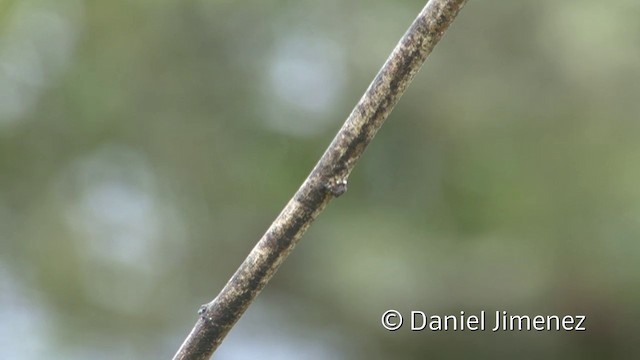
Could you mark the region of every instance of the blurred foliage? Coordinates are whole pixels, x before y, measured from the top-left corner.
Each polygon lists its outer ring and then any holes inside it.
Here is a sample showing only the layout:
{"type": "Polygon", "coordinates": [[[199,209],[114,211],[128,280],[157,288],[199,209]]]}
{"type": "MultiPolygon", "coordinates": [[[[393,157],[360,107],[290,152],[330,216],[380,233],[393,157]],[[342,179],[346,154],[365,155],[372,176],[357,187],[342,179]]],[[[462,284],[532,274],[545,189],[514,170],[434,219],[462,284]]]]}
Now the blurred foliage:
{"type": "MultiPolygon", "coordinates": [[[[0,8],[0,359],[155,359],[172,355],[194,323],[198,306],[216,295],[309,171],[424,2],[416,1],[158,1],[2,0],[0,8]]],[[[218,359],[278,358],[312,359],[509,358],[608,359],[637,357],[636,336],[640,314],[640,166],[640,70],[640,5],[634,1],[604,2],[595,0],[559,2],[549,0],[534,2],[470,1],[398,105],[352,175],[347,194],[331,204],[218,351],[218,359]],[[438,333],[382,330],[379,317],[386,309],[417,310],[440,315],[500,310],[521,314],[587,314],[587,333],[438,333]]]]}

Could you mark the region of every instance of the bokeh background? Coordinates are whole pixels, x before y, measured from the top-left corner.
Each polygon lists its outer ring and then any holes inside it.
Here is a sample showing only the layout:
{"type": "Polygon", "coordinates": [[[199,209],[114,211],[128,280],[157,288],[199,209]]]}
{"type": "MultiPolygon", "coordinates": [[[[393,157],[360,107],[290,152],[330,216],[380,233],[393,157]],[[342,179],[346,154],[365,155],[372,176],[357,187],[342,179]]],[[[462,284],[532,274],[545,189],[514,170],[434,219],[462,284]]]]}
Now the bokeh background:
{"type": "MultiPolygon", "coordinates": [[[[308,173],[425,1],[388,1],[159,1],[1,0],[0,5],[0,359],[170,359],[195,322],[198,307],[215,296],[308,173]]],[[[272,281],[222,344],[216,359],[417,359],[421,358],[620,359],[640,358],[637,335],[640,330],[640,4],[636,1],[471,1],[444,37],[352,174],[347,194],[329,205],[272,281]],[[505,310],[515,314],[586,314],[588,331],[580,333],[550,332],[497,333],[384,331],[379,318],[386,309],[417,310],[440,315],[505,310]]]]}

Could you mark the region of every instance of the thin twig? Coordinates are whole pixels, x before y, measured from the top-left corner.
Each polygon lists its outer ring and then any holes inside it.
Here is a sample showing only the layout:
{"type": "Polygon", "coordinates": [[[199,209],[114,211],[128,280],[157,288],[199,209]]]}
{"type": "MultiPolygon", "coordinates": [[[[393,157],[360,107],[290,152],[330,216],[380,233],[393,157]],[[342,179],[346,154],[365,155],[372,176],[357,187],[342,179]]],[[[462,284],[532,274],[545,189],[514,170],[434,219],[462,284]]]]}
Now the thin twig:
{"type": "Polygon", "coordinates": [[[229,331],[268,282],[314,220],[332,198],[342,195],[346,190],[347,179],[364,150],[381,126],[425,60],[467,0],[430,0],[423,9],[395,48],[313,170],[219,294],[213,301],[201,307],[199,319],[173,359],[178,360],[208,360],[229,331]]]}

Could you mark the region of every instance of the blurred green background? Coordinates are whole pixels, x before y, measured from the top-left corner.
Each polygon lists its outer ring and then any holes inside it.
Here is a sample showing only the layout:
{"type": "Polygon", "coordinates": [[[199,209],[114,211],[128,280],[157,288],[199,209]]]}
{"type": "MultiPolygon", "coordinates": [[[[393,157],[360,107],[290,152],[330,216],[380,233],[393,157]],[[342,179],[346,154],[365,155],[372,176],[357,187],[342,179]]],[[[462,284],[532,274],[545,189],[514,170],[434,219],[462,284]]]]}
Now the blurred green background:
{"type": "MultiPolygon", "coordinates": [[[[170,359],[193,325],[198,307],[215,296],[308,173],[424,2],[420,1],[160,1],[0,0],[0,359],[170,359]]],[[[640,4],[636,1],[470,1],[433,53],[351,175],[348,194],[331,203],[216,353],[218,359],[417,359],[422,358],[639,359],[640,283],[640,4]],[[515,314],[587,314],[587,331],[498,333],[385,331],[379,318],[386,309],[417,310],[440,315],[505,310],[515,314]]]]}

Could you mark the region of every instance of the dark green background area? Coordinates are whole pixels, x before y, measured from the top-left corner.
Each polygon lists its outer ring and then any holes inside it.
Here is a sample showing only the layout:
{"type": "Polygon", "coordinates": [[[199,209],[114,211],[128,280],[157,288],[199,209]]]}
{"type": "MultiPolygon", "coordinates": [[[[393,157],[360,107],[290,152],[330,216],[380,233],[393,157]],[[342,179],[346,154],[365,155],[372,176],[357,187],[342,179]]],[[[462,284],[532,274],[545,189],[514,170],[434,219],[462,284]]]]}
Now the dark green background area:
{"type": "MultiPolygon", "coordinates": [[[[72,1],[0,0],[0,359],[170,359],[196,320],[198,306],[214,298],[314,165],[404,31],[425,3],[418,1],[72,1]]],[[[634,1],[470,1],[445,35],[351,175],[348,193],[331,203],[219,349],[218,359],[418,359],[422,358],[625,359],[640,357],[637,341],[640,315],[640,94],[640,5],[634,1]],[[501,310],[523,315],[587,315],[587,332],[439,333],[383,330],[379,319],[386,309],[443,315],[501,310]]]]}

